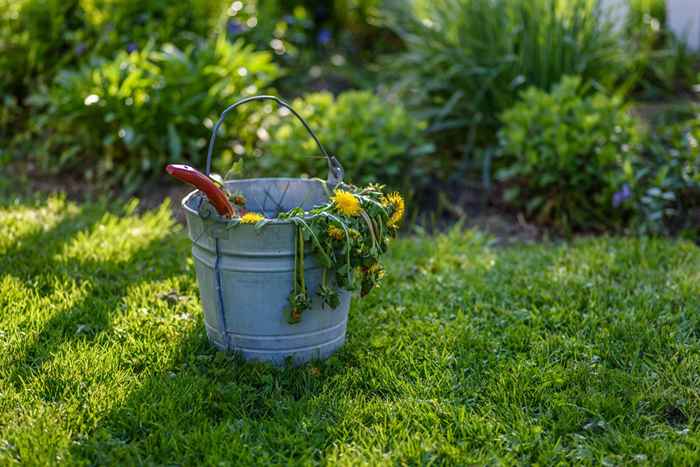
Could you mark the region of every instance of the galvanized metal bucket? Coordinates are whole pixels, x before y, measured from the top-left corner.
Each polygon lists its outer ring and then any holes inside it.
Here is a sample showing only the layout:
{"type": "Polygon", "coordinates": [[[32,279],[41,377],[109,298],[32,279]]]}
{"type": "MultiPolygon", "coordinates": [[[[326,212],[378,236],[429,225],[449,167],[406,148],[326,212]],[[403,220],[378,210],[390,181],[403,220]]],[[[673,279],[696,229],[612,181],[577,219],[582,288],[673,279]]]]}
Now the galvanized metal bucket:
{"type": "Polygon", "coordinates": [[[206,202],[200,191],[193,191],[184,198],[182,203],[186,213],[189,236],[193,243],[192,249],[208,338],[218,349],[240,352],[245,359],[267,361],[279,365],[290,359],[296,364],[327,357],[344,344],[351,294],[340,290],[340,305],[330,310],[315,293],[321,282],[322,270],[314,258],[311,245],[305,248],[304,273],[310,295],[314,297],[311,308],[305,311],[300,322],[290,325],[285,311],[293,284],[296,226],[288,221],[276,219],[277,214],[299,206],[306,210],[327,202],[330,189],[342,180],[343,170],[338,161],[327,153],[304,119],[285,102],[274,96],[255,96],[237,102],[226,109],[214,127],[207,156],[206,175],[210,174],[212,154],[218,130],[227,113],[244,103],[256,100],[271,100],[286,108],[301,121],[328,161],[329,173],[327,181],[312,179],[267,178],[225,181],[227,189],[245,195],[248,210],[264,214],[271,222],[259,229],[249,224],[239,224],[219,216],[206,202]]]}

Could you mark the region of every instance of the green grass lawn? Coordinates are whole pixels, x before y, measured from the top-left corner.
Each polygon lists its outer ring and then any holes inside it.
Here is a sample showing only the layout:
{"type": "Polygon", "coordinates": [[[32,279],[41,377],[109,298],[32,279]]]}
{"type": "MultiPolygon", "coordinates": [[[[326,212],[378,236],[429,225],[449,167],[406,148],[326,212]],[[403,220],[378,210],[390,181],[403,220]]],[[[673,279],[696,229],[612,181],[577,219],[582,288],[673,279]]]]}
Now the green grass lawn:
{"type": "Polygon", "coordinates": [[[352,306],[346,346],[330,360],[297,368],[275,369],[262,364],[248,364],[210,348],[205,337],[188,238],[171,219],[168,207],[138,215],[133,204],[109,210],[99,204],[75,205],[53,197],[40,203],[5,203],[0,206],[0,464],[205,464],[330,463],[347,465],[389,463],[521,463],[698,464],[700,458],[700,249],[691,243],[671,240],[588,239],[566,244],[491,248],[489,239],[474,231],[396,241],[387,260],[387,278],[382,287],[352,306]]]}

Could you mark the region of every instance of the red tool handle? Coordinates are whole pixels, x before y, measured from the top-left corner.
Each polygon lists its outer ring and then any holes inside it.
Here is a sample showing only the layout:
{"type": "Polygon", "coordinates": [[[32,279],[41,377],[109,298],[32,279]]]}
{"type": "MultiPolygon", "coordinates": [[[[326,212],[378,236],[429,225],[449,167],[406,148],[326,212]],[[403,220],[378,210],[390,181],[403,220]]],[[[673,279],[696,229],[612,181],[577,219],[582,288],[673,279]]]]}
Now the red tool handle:
{"type": "Polygon", "coordinates": [[[192,185],[204,193],[207,198],[220,215],[230,219],[235,213],[235,209],[228,199],[227,194],[210,178],[190,166],[182,164],[170,164],[166,166],[166,170],[169,174],[182,181],[192,185]]]}

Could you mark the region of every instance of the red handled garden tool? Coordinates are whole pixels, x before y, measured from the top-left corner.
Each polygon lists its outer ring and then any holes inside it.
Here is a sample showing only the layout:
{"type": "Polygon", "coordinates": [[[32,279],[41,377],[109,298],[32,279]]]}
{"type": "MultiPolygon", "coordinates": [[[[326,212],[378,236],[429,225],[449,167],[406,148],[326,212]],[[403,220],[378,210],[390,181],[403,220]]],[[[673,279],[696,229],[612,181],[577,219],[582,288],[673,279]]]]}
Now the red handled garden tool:
{"type": "Polygon", "coordinates": [[[166,166],[166,171],[171,175],[180,180],[193,186],[202,192],[210,203],[220,215],[226,218],[230,218],[238,214],[236,209],[231,203],[225,190],[214,180],[190,166],[182,164],[170,164],[166,166]]]}

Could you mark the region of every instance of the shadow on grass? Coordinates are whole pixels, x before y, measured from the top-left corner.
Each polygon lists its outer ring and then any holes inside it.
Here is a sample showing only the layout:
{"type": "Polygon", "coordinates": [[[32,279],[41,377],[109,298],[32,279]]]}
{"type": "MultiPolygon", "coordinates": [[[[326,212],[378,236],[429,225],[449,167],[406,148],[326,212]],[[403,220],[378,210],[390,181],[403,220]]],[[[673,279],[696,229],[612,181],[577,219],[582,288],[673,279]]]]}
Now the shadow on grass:
{"type": "MultiPolygon", "coordinates": [[[[281,462],[296,457],[299,445],[309,450],[333,442],[328,429],[336,415],[330,408],[320,406],[314,395],[329,392],[332,377],[345,371],[337,357],[333,362],[296,368],[275,369],[266,365],[245,363],[237,357],[217,352],[208,344],[201,315],[198,311],[195,320],[184,321],[175,338],[169,345],[170,356],[157,363],[151,355],[139,369],[125,361],[132,373],[130,385],[116,403],[105,412],[84,415],[91,425],[80,429],[71,451],[72,458],[99,464],[185,463],[199,464],[221,459],[260,463],[265,459],[281,462]]],[[[164,281],[183,272],[178,266],[183,259],[164,259],[165,255],[183,254],[182,232],[170,229],[165,236],[146,241],[118,261],[93,259],[87,254],[65,255],[77,238],[100,230],[105,207],[88,205],[67,214],[55,224],[45,229],[36,229],[18,239],[3,252],[0,275],[15,278],[31,295],[28,300],[56,301],[56,306],[46,310],[48,316],[38,323],[22,322],[33,329],[14,354],[2,357],[8,379],[18,390],[33,391],[44,401],[73,403],[76,396],[70,392],[82,382],[64,379],[49,367],[66,346],[79,341],[95,348],[109,342],[109,336],[130,290],[164,281]],[[56,379],[45,375],[48,370],[58,375],[56,379]]],[[[177,313],[170,309],[168,319],[177,313]]],[[[133,346],[126,352],[137,353],[133,346]]]]}
{"type": "Polygon", "coordinates": [[[275,368],[269,365],[245,362],[238,356],[217,351],[208,344],[200,314],[198,320],[173,344],[177,349],[168,365],[159,370],[150,370],[125,399],[100,418],[86,440],[73,446],[71,457],[93,464],[149,464],[216,465],[221,462],[244,465],[278,463],[322,458],[323,450],[337,440],[331,428],[343,415],[341,411],[326,402],[328,395],[336,393],[334,378],[347,370],[341,362],[349,356],[343,350],[329,362],[318,362],[299,367],[275,368]]]}
{"type": "Polygon", "coordinates": [[[152,267],[152,263],[161,255],[166,254],[170,245],[179,235],[171,229],[164,237],[152,239],[139,246],[124,259],[116,261],[108,260],[86,259],[80,256],[67,258],[59,257],[80,234],[89,234],[99,229],[106,212],[104,205],[87,205],[82,208],[69,212],[57,224],[45,229],[39,229],[20,238],[3,253],[4,260],[0,266],[0,275],[14,277],[37,296],[31,299],[60,300],[59,309],[51,311],[51,317],[40,324],[40,330],[22,346],[19,354],[8,356],[11,380],[16,384],[25,384],[39,374],[43,365],[64,345],[78,339],[94,340],[110,329],[114,315],[120,311],[120,306],[130,288],[141,284],[166,279],[180,272],[171,268],[152,267]],[[64,288],[69,284],[81,292],[75,301],[66,298],[64,288]]]}
{"type": "MultiPolygon", "coordinates": [[[[442,336],[440,320],[427,321],[420,315],[434,312],[433,307],[424,311],[409,310],[404,318],[384,313],[368,318],[363,315],[374,307],[397,307],[413,301],[459,308],[467,306],[470,300],[452,300],[466,284],[451,272],[444,274],[454,282],[440,281],[440,287],[419,286],[401,289],[402,294],[392,292],[392,283],[387,284],[385,293],[379,292],[362,303],[355,302],[351,311],[351,341],[328,361],[295,368],[275,369],[265,365],[247,363],[214,350],[207,343],[201,318],[172,345],[178,348],[173,357],[162,369],[144,375],[137,387],[113,408],[101,416],[87,438],[71,448],[72,457],[94,464],[155,464],[214,465],[222,461],[234,464],[275,464],[321,462],[338,443],[351,443],[363,423],[372,424],[388,414],[364,412],[363,405],[395,411],[394,401],[409,401],[400,407],[410,407],[412,401],[427,399],[439,394],[464,405],[473,394],[454,394],[455,381],[443,375],[482,359],[491,349],[475,354],[451,348],[452,342],[442,336]],[[367,353],[366,348],[375,335],[385,333],[388,329],[407,333],[401,340],[404,347],[411,347],[416,353],[393,354],[390,346],[375,349],[376,356],[367,353]],[[459,354],[460,363],[447,359],[436,362],[430,348],[443,347],[445,354],[459,354]],[[440,387],[432,387],[432,381],[440,381],[440,387]],[[432,379],[429,385],[420,378],[432,379]]],[[[412,269],[390,279],[398,284],[417,274],[412,269]]],[[[483,277],[482,268],[475,268],[474,277],[483,277]]]]}

